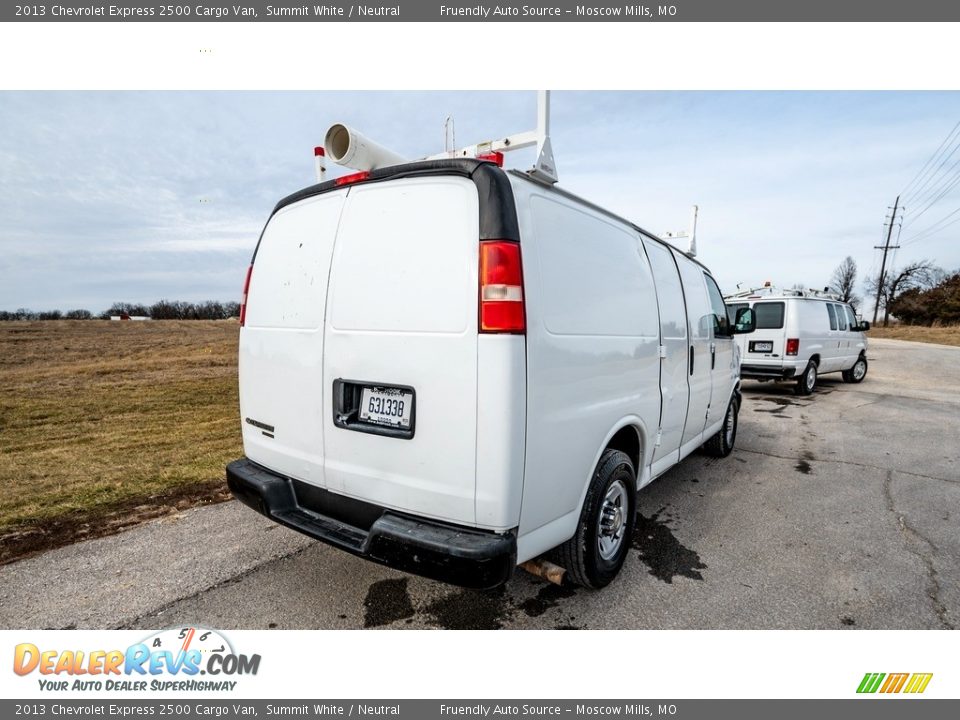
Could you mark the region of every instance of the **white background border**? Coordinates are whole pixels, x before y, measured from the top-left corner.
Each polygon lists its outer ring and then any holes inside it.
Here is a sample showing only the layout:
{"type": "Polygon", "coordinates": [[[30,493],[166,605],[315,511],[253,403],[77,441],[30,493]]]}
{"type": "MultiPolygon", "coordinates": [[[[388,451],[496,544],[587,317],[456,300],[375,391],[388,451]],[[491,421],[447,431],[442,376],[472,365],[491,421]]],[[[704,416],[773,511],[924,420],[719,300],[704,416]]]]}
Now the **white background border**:
{"type": "MultiPolygon", "coordinates": [[[[542,631],[355,630],[351,631],[224,631],[237,653],[262,655],[258,676],[242,678],[234,693],[166,694],[197,699],[233,698],[402,699],[431,698],[655,699],[698,698],[852,698],[865,672],[933,672],[934,676],[922,698],[960,698],[957,672],[957,633],[950,631],[542,631]]],[[[123,650],[152,634],[144,631],[0,631],[1,698],[138,698],[126,694],[42,693],[38,687],[39,672],[19,678],[11,672],[15,644],[28,641],[43,650],[123,650]]],[[[912,700],[914,696],[884,696],[883,700],[912,700]]],[[[184,680],[185,676],[162,675],[161,680],[184,680]]],[[[230,679],[207,676],[193,676],[196,680],[230,679]]]]}
{"type": "Polygon", "coordinates": [[[958,88],[956,24],[851,23],[651,23],[237,23],[8,23],[0,36],[0,87],[7,89],[490,89],[738,89],[954,89],[958,88]]]}
{"type": "MultiPolygon", "coordinates": [[[[630,23],[314,24],[34,23],[0,26],[0,87],[7,89],[526,89],[548,86],[555,89],[954,89],[960,85],[957,69],[957,27],[949,24],[636,24],[630,23]],[[453,47],[460,57],[438,52],[453,47]]],[[[239,651],[263,655],[262,673],[244,682],[238,697],[403,698],[427,697],[662,698],[851,698],[864,672],[934,672],[924,697],[960,697],[957,669],[958,634],[947,631],[498,631],[313,631],[243,631],[228,633],[239,651]]],[[[143,632],[0,631],[0,667],[9,668],[16,642],[30,642],[52,649],[112,649],[141,639],[143,632]]],[[[4,669],[0,692],[5,697],[40,697],[35,675],[19,679],[4,669]]]]}

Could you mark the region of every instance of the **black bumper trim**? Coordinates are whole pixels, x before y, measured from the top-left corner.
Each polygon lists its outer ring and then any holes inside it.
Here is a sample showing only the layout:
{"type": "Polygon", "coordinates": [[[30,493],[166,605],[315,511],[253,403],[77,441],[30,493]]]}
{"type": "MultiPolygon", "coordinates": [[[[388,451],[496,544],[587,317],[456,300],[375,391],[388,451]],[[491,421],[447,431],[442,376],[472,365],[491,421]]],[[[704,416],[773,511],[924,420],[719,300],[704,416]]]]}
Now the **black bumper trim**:
{"type": "Polygon", "coordinates": [[[771,366],[747,365],[741,365],[740,374],[742,378],[783,380],[793,378],[796,372],[795,368],[779,368],[771,366]]]}
{"type": "Polygon", "coordinates": [[[464,587],[483,589],[497,587],[509,580],[516,564],[516,538],[514,534],[499,534],[460,527],[422,518],[416,518],[317,488],[267,470],[245,458],[229,463],[226,469],[228,485],[237,499],[274,521],[355,555],[404,571],[464,587]]]}

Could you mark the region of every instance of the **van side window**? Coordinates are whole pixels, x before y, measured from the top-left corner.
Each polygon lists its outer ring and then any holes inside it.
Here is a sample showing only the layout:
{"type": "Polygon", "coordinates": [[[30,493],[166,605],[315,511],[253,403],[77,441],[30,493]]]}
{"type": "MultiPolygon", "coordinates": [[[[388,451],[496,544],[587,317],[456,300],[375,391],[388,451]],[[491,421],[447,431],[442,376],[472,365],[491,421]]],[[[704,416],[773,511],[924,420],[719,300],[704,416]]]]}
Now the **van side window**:
{"type": "Polygon", "coordinates": [[[711,276],[704,274],[714,316],[714,335],[717,337],[732,337],[731,327],[723,297],[715,281],[711,276]]]}
{"type": "Polygon", "coordinates": [[[783,302],[759,302],[754,304],[754,310],[757,329],[782,329],[784,325],[784,318],[785,306],[783,302]]]}
{"type": "Polygon", "coordinates": [[[842,306],[836,304],[835,308],[838,324],[838,329],[842,331],[847,331],[847,318],[842,306]]]}
{"type": "Polygon", "coordinates": [[[855,315],[851,307],[844,305],[846,306],[841,306],[845,312],[847,316],[849,327],[852,331],[856,328],[858,323],[855,315]]]}
{"type": "Polygon", "coordinates": [[[826,307],[828,312],[830,325],[830,330],[837,330],[838,328],[836,313],[833,305],[829,303],[826,303],[826,307]]]}

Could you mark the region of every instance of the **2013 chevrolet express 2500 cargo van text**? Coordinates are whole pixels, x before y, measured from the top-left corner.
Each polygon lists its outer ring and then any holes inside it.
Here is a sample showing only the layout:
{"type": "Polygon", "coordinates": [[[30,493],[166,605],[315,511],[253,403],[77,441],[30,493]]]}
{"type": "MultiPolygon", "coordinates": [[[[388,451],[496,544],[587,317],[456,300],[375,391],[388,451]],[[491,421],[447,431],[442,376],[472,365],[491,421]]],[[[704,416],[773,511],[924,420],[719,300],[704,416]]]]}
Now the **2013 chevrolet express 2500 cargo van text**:
{"type": "MultiPolygon", "coordinates": [[[[597,589],[611,582],[623,564],[635,522],[637,491],[702,445],[717,457],[729,454],[735,441],[739,400],[739,361],[721,292],[706,268],[639,228],[569,193],[481,159],[452,159],[408,163],[359,173],[307,188],[280,201],[262,234],[247,279],[241,318],[239,383],[245,457],[228,465],[228,481],[236,497],[279,523],[376,562],[467,587],[492,587],[508,581],[516,565],[551,551],[572,581],[597,589]]],[[[752,310],[744,309],[736,319],[741,331],[752,331],[752,310]]]]}

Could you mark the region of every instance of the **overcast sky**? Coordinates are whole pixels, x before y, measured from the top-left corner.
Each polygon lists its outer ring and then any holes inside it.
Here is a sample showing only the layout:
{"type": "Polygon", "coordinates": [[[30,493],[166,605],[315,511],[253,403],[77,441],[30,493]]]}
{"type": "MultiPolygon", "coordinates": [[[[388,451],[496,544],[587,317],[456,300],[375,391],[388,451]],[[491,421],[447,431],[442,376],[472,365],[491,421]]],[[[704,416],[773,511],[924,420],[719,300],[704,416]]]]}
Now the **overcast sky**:
{"type": "MultiPolygon", "coordinates": [[[[245,269],[262,226],[277,199],[313,182],[313,149],[332,122],[344,121],[411,159],[443,150],[443,119],[454,116],[458,146],[533,128],[536,93],[106,92],[3,92],[0,103],[0,309],[104,309],[116,301],[238,299],[245,269]]],[[[960,118],[960,93],[558,92],[553,95],[552,136],[561,185],[657,233],[686,227],[692,203],[700,205],[699,257],[714,271],[724,291],[769,280],[779,285],[825,286],[834,267],[848,254],[856,258],[862,277],[878,268],[884,217],[898,192],[906,186],[960,118]]],[[[897,265],[926,257],[949,269],[960,268],[960,223],[913,243],[909,238],[960,206],[960,185],[914,221],[908,206],[897,265]]],[[[534,161],[531,150],[508,155],[508,165],[525,168],[534,161]]]]}

